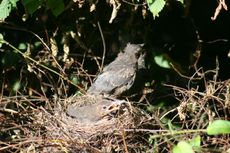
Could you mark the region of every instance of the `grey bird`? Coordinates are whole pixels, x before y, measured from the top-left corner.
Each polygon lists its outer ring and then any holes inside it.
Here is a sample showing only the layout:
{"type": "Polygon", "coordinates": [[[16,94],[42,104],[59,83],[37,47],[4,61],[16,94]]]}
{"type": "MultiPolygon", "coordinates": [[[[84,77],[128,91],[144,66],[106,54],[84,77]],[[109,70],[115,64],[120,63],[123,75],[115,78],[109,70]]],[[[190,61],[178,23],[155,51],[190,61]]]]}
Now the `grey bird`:
{"type": "Polygon", "coordinates": [[[123,51],[124,52],[120,52],[115,60],[108,65],[104,67],[101,73],[97,77],[92,84],[92,86],[88,89],[87,93],[90,94],[103,94],[118,97],[130,89],[135,81],[137,72],[139,68],[140,69],[145,68],[144,61],[145,54],[143,54],[143,44],[130,44],[129,42],[123,51]]]}
{"type": "Polygon", "coordinates": [[[84,103],[83,105],[78,103],[72,104],[67,107],[66,113],[70,116],[76,119],[78,122],[83,123],[94,123],[106,117],[112,116],[114,114],[121,109],[121,105],[125,103],[125,101],[107,97],[89,97],[85,99],[89,102],[84,103]],[[90,102],[90,101],[94,101],[95,99],[95,103],[90,102]]]}

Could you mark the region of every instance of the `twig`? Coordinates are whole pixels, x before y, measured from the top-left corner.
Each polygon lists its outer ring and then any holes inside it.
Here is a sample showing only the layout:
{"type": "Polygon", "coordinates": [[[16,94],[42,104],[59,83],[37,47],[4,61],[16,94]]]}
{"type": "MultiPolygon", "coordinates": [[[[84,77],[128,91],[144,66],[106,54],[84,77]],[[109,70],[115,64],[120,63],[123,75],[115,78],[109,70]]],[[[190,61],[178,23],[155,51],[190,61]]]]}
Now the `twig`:
{"type": "Polygon", "coordinates": [[[225,2],[225,0],[219,0],[219,4],[216,9],[213,17],[211,17],[211,20],[214,20],[212,21],[216,20],[217,17],[222,9],[222,8],[227,11],[228,10],[227,6],[225,2]]]}
{"type": "MultiPolygon", "coordinates": [[[[170,63],[171,66],[179,75],[180,76],[187,79],[190,79],[191,77],[184,75],[172,64],[170,63]]],[[[200,80],[202,78],[198,77],[200,78],[193,78],[193,80],[200,80]]]]}
{"type": "MultiPolygon", "coordinates": [[[[16,27],[15,26],[13,27],[6,25],[8,26],[2,26],[2,27],[14,30],[22,31],[27,32],[33,35],[38,39],[39,39],[43,46],[45,46],[45,47],[50,53],[51,49],[49,47],[40,36],[33,32],[27,29],[16,27]]],[[[65,74],[62,68],[58,62],[57,61],[55,57],[51,54],[51,58],[52,57],[54,61],[57,65],[59,69],[60,70],[61,70],[63,74],[65,74]]],[[[5,23],[10,25],[10,24],[5,22],[5,23]]]]}
{"type": "Polygon", "coordinates": [[[124,145],[125,151],[125,153],[129,153],[127,145],[125,138],[125,130],[123,128],[121,131],[122,140],[124,145]]]}
{"type": "Polygon", "coordinates": [[[112,23],[114,19],[115,19],[120,8],[121,4],[119,1],[115,0],[110,0],[110,4],[114,5],[113,6],[113,8],[109,22],[110,23],[112,23]]]}
{"type": "Polygon", "coordinates": [[[166,132],[169,130],[158,130],[144,129],[123,129],[127,132],[146,132],[157,133],[162,132],[166,132]]]}
{"type": "Polygon", "coordinates": [[[73,85],[79,89],[82,93],[86,93],[86,91],[79,86],[80,85],[75,84],[66,77],[62,75],[54,70],[40,63],[29,56],[25,54],[12,45],[6,41],[5,40],[1,40],[2,43],[4,43],[9,46],[20,54],[26,59],[28,59],[36,64],[49,71],[57,75],[68,82],[69,83],[73,85]]]}
{"type": "MultiPolygon", "coordinates": [[[[51,51],[47,44],[45,43],[41,37],[40,37],[35,33],[29,30],[23,28],[13,27],[6,25],[8,26],[0,26],[2,27],[14,30],[17,30],[26,32],[30,33],[40,40],[41,42],[45,47],[48,51],[51,51]]],[[[5,23],[8,24],[10,23],[5,23]]]]}
{"type": "Polygon", "coordinates": [[[161,116],[160,120],[161,120],[167,115],[170,113],[171,113],[177,110],[177,108],[175,108],[173,109],[168,111],[163,115],[161,116]]]}
{"type": "Polygon", "coordinates": [[[122,2],[126,3],[133,6],[142,6],[146,5],[146,2],[145,2],[142,4],[138,4],[126,1],[127,0],[122,0],[122,2]]]}
{"type": "Polygon", "coordinates": [[[160,130],[144,129],[125,129],[125,131],[134,132],[148,132],[158,134],[151,137],[154,138],[152,137],[156,138],[166,136],[175,135],[189,133],[196,133],[201,132],[205,133],[206,131],[206,129],[194,129],[196,130],[190,129],[180,130],[176,131],[166,130],[160,130]]]}
{"type": "Polygon", "coordinates": [[[44,140],[40,139],[36,140],[27,140],[22,142],[16,143],[18,144],[13,144],[3,147],[0,148],[0,152],[1,151],[11,148],[15,148],[22,145],[34,142],[44,142],[44,140]]]}
{"type": "Polygon", "coordinates": [[[100,27],[100,22],[97,22],[98,27],[101,37],[103,45],[103,53],[102,57],[101,66],[99,67],[100,71],[101,73],[103,68],[104,62],[106,51],[106,45],[103,33],[101,26],[100,27]]]}

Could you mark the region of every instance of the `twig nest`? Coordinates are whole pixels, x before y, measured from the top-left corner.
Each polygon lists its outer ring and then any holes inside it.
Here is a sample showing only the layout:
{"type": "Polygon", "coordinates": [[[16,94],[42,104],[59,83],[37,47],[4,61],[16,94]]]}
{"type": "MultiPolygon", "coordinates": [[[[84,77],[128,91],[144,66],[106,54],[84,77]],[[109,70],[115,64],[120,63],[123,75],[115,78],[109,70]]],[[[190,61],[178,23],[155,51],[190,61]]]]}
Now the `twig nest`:
{"type": "Polygon", "coordinates": [[[131,109],[131,105],[127,101],[106,97],[95,95],[85,95],[83,96],[74,96],[64,100],[58,100],[55,107],[53,113],[50,113],[45,110],[44,109],[42,115],[43,123],[48,124],[44,127],[47,127],[48,135],[54,139],[62,139],[74,141],[84,140],[88,142],[91,138],[99,136],[106,134],[112,134],[114,131],[126,128],[131,128],[134,122],[131,109]]]}

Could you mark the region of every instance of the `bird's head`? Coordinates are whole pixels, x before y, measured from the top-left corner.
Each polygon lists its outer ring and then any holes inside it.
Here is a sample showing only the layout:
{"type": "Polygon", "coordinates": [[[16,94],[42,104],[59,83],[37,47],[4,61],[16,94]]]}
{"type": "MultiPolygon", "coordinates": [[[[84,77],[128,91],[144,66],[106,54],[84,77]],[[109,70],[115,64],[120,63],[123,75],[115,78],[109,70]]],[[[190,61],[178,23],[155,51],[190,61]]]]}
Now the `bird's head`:
{"type": "Polygon", "coordinates": [[[137,58],[138,59],[143,53],[144,51],[143,46],[144,48],[144,44],[134,44],[128,43],[125,48],[124,50],[124,54],[126,54],[130,56],[134,55],[136,59],[137,58]]]}
{"type": "Polygon", "coordinates": [[[124,100],[112,99],[108,98],[110,99],[105,99],[98,103],[98,108],[96,109],[100,109],[100,112],[102,117],[110,114],[110,115],[117,112],[121,107],[121,105],[125,103],[125,101],[124,100]]]}

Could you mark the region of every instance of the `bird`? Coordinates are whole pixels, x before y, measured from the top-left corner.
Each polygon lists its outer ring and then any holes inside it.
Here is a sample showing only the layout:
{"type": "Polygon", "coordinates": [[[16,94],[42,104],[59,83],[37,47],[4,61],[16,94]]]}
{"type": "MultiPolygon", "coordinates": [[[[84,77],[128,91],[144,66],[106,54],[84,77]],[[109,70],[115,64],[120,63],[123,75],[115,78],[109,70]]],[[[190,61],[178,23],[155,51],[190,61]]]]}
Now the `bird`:
{"type": "Polygon", "coordinates": [[[143,48],[144,44],[134,44],[128,43],[122,52],[119,53],[115,60],[103,68],[102,72],[99,74],[93,82],[91,86],[87,91],[88,94],[102,94],[111,96],[115,97],[119,97],[130,89],[135,81],[137,72],[140,69],[145,68],[144,61],[145,55],[143,52],[143,48]]]}
{"type": "Polygon", "coordinates": [[[83,102],[79,99],[74,103],[69,105],[68,106],[66,110],[67,115],[75,119],[79,122],[82,123],[94,123],[106,117],[111,116],[112,116],[112,114],[117,112],[121,107],[121,105],[125,103],[125,101],[124,100],[120,100],[108,97],[100,96],[102,97],[96,97],[91,95],[87,95],[82,98],[83,102]]]}

